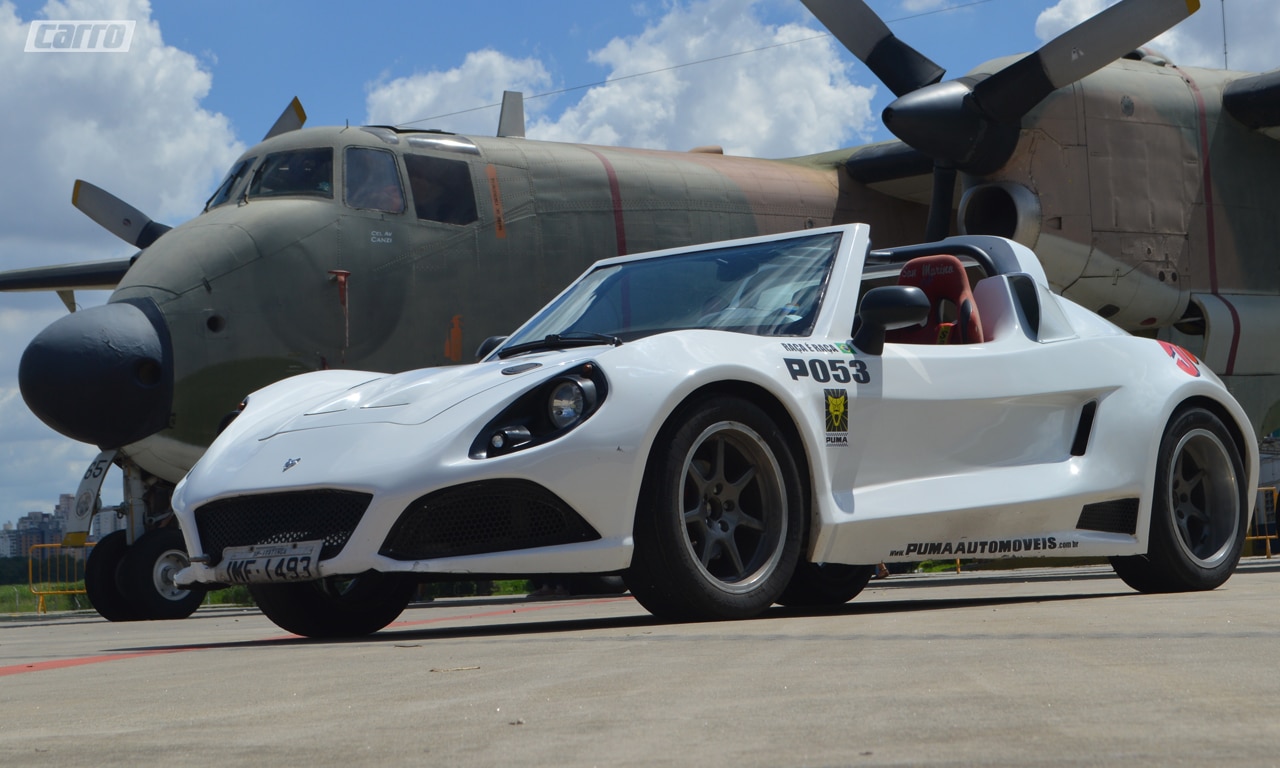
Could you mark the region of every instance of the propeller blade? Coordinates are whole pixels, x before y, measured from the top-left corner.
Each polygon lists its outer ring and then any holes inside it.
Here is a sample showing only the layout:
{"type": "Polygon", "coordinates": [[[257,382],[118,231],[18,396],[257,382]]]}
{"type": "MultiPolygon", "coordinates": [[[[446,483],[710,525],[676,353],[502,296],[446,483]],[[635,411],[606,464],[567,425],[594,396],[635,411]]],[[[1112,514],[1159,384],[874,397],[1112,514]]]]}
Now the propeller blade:
{"type": "Polygon", "coordinates": [[[1040,49],[987,78],[974,87],[973,96],[980,110],[996,121],[1014,124],[1054,90],[1078,81],[1143,45],[1196,12],[1201,0],[1123,0],[1069,30],[1044,45],[1040,49]]]}
{"type": "Polygon", "coordinates": [[[522,92],[512,91],[504,91],[497,134],[498,137],[508,137],[525,138],[525,123],[522,92]]]}
{"type": "Polygon", "coordinates": [[[146,248],[172,227],[155,222],[139,210],[104,190],[86,181],[76,180],[73,191],[72,204],[98,224],[126,242],[139,248],[146,248]]]}
{"type": "Polygon", "coordinates": [[[307,117],[299,99],[295,96],[264,137],[263,141],[284,133],[300,129],[305,123],[307,117]]]}
{"type": "Polygon", "coordinates": [[[811,13],[856,57],[860,60],[897,96],[940,81],[946,71],[910,46],[896,38],[876,13],[862,0],[801,0],[811,13]]]}

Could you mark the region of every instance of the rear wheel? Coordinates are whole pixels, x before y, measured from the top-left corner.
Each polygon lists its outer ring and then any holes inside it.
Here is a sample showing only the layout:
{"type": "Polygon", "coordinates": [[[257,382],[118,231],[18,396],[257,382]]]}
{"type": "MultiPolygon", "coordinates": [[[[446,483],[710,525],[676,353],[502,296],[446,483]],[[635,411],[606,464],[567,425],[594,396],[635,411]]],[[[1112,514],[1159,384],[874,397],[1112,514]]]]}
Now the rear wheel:
{"type": "Polygon", "coordinates": [[[1130,586],[1141,592],[1173,592],[1215,589],[1227,580],[1238,565],[1247,525],[1248,507],[1243,463],[1230,433],[1216,415],[1202,408],[1192,408],[1175,415],[1161,441],[1155,480],[1155,488],[1147,554],[1110,558],[1116,573],[1130,586]]]}
{"type": "Polygon", "coordinates": [[[842,605],[857,596],[865,587],[876,571],[875,566],[804,562],[799,564],[786,588],[776,601],[780,604],[791,607],[826,607],[842,605]]]}
{"type": "Polygon", "coordinates": [[[357,637],[374,633],[391,623],[403,612],[412,597],[417,582],[406,574],[369,572],[352,577],[330,577],[317,581],[286,584],[250,584],[249,590],[260,610],[273,622],[285,630],[305,637],[324,638],[357,637]]]}
{"type": "Polygon", "coordinates": [[[766,413],[751,402],[736,397],[698,400],[674,414],[651,455],[636,514],[634,554],[625,582],[640,603],[656,616],[677,620],[741,619],[756,615],[773,603],[788,583],[799,559],[806,518],[799,474],[784,435],[766,413]]]}

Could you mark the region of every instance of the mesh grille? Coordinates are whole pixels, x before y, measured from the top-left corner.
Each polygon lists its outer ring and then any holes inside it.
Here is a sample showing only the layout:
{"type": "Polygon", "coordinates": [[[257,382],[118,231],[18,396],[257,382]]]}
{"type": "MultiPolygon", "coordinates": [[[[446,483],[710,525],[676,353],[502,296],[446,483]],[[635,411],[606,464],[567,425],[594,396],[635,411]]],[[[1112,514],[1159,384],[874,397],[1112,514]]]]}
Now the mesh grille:
{"type": "Polygon", "coordinates": [[[318,490],[237,497],[212,502],[197,509],[195,517],[202,545],[211,565],[218,565],[225,547],[318,540],[325,541],[321,551],[321,559],[333,557],[342,549],[372,500],[371,494],[331,490],[318,490]]]}
{"type": "Polygon", "coordinates": [[[575,512],[556,496],[535,483],[518,480],[500,480],[466,484],[438,491],[418,499],[407,508],[389,534],[381,550],[381,555],[402,560],[440,558],[581,542],[598,539],[599,535],[575,512]]]}
{"type": "Polygon", "coordinates": [[[1131,498],[1091,504],[1084,507],[1076,527],[1076,529],[1133,535],[1136,530],[1139,502],[1138,498],[1131,498]]]}

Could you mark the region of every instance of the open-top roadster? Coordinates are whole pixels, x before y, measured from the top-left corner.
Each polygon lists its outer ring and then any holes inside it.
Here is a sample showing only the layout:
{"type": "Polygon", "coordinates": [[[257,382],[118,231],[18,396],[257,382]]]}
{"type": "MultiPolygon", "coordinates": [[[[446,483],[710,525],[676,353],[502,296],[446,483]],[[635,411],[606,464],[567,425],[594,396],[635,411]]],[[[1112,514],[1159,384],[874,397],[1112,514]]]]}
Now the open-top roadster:
{"type": "Polygon", "coordinates": [[[193,564],[177,576],[181,584],[247,583],[265,614],[286,630],[312,637],[375,632],[397,618],[417,581],[446,574],[621,573],[640,604],[659,616],[683,620],[748,618],[772,605],[839,605],[864,588],[874,563],[934,558],[1109,557],[1120,577],[1139,591],[1210,590],[1227,580],[1237,564],[1257,482],[1257,447],[1247,418],[1216,377],[1185,349],[1130,335],[1051,291],[1041,266],[1029,249],[995,237],[958,237],[926,245],[875,251],[866,225],[849,225],[603,260],[475,365],[386,374],[334,370],[297,376],[256,392],[177,489],[173,499],[193,564]]]}

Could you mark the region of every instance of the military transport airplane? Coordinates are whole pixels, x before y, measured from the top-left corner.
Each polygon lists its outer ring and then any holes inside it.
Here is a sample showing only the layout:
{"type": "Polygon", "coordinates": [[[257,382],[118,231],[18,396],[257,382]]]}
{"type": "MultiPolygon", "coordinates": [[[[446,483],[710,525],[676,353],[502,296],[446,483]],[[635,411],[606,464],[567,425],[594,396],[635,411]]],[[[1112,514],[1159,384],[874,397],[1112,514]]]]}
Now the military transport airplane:
{"type": "Polygon", "coordinates": [[[238,158],[200,216],[171,230],[96,187],[77,181],[75,206],[141,250],[130,260],[2,272],[0,290],[58,290],[115,287],[108,304],[67,315],[35,337],[18,372],[25,401],[42,420],[65,435],[106,449],[91,468],[81,495],[96,496],[95,471],[112,460],[124,468],[128,530],[98,544],[87,576],[95,608],[111,619],[181,617],[193,611],[200,597],[173,588],[166,575],[185,557],[168,508],[168,495],[245,393],[285,376],[332,366],[392,370],[463,361],[483,338],[507,332],[592,261],[602,256],[850,221],[870,221],[882,246],[959,232],[1012,236],[1039,251],[1057,288],[1133,331],[1198,334],[1202,356],[1222,373],[1264,429],[1280,396],[1280,364],[1263,345],[1269,308],[1280,296],[1273,270],[1249,259],[1276,201],[1251,175],[1280,163],[1280,151],[1263,132],[1280,121],[1268,106],[1279,86],[1273,76],[1179,68],[1134,50],[1196,10],[1198,0],[1125,0],[1024,57],[995,60],[956,80],[899,40],[861,0],[804,0],[812,12],[898,96],[884,120],[901,140],[787,160],[729,157],[710,147],[683,153],[541,142],[524,139],[518,99],[506,105],[497,138],[378,126],[302,129],[305,117],[295,101],[261,142],[238,158]]]}

